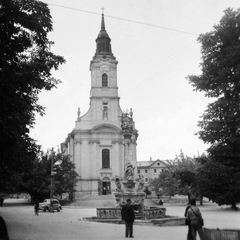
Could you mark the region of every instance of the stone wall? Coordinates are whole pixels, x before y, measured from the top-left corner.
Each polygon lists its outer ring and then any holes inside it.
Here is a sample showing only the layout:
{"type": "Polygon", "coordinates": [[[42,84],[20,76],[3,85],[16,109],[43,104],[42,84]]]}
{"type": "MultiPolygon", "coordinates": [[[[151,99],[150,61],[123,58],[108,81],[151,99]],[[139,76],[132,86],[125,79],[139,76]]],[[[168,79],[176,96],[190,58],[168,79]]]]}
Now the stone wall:
{"type": "Polygon", "coordinates": [[[106,219],[121,219],[121,208],[97,208],[97,218],[106,219]]]}
{"type": "MultiPolygon", "coordinates": [[[[121,208],[97,208],[97,218],[104,219],[121,219],[121,208]]],[[[144,209],[143,212],[143,218],[145,219],[149,219],[162,218],[166,216],[166,208],[151,208],[149,209],[144,209]]]]}
{"type": "Polygon", "coordinates": [[[143,216],[146,220],[147,219],[162,218],[166,216],[166,208],[152,208],[148,209],[145,209],[143,212],[143,216]]]}

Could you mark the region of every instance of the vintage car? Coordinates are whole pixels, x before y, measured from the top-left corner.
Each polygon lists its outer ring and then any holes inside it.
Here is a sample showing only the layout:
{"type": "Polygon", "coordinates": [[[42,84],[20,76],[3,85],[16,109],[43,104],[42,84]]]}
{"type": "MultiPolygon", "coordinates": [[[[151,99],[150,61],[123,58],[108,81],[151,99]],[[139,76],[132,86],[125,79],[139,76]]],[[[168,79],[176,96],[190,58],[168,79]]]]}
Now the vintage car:
{"type": "Polygon", "coordinates": [[[62,206],[61,205],[57,199],[46,199],[41,203],[39,203],[39,210],[47,211],[51,211],[52,209],[52,211],[57,210],[58,212],[63,209],[62,208],[62,206]]]}

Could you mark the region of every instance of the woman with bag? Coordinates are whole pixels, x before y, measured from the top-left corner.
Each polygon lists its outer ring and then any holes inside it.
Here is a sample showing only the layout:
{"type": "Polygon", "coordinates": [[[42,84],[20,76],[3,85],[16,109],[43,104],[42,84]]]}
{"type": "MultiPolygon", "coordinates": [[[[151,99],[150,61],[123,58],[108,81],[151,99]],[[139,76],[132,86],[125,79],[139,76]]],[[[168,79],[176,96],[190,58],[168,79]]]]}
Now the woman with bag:
{"type": "Polygon", "coordinates": [[[184,215],[186,219],[185,220],[185,225],[189,226],[188,227],[187,240],[193,240],[191,228],[191,224],[190,226],[189,221],[187,217],[187,212],[190,207],[191,207],[190,203],[188,203],[186,208],[185,211],[184,215]]]}
{"type": "Polygon", "coordinates": [[[203,221],[201,213],[198,207],[196,207],[196,203],[195,199],[191,199],[190,203],[191,205],[189,209],[187,211],[187,218],[191,227],[191,229],[193,240],[196,240],[196,233],[198,232],[200,239],[200,240],[204,240],[203,225],[203,221]]]}

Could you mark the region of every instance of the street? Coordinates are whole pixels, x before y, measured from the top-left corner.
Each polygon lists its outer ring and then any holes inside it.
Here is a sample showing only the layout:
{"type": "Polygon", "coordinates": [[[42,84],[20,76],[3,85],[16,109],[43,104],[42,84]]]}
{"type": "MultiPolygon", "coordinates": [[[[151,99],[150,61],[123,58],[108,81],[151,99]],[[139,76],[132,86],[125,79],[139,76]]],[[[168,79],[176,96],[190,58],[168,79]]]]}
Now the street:
{"type": "MultiPolygon", "coordinates": [[[[40,211],[39,217],[34,215],[34,210],[32,205],[27,204],[26,200],[6,199],[2,208],[0,206],[0,215],[5,219],[7,226],[10,240],[64,240],[107,239],[124,239],[124,224],[112,224],[83,221],[82,218],[96,216],[96,208],[84,209],[63,207],[63,211],[53,213],[40,211]]],[[[227,207],[222,208],[214,204],[207,204],[200,208],[205,221],[205,227],[210,228],[225,228],[238,229],[240,225],[240,211],[233,211],[227,207]]],[[[186,240],[187,228],[186,226],[173,227],[166,227],[144,226],[134,225],[134,234],[135,238],[142,240],[150,239],[151,240],[159,239],[164,240],[186,240]]],[[[167,211],[167,215],[178,216],[183,216],[184,206],[172,206],[166,204],[167,211]]]]}

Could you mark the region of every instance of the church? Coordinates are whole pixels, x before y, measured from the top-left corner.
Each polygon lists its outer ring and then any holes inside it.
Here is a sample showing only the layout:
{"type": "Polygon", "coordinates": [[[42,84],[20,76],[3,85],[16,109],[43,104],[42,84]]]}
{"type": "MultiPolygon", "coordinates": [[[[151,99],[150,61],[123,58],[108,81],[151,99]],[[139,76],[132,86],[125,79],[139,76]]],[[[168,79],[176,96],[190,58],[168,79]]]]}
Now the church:
{"type": "MultiPolygon", "coordinates": [[[[79,180],[74,190],[74,198],[76,199],[83,194],[97,194],[102,195],[110,194],[115,191],[116,187],[115,182],[115,178],[124,179],[125,173],[125,164],[124,164],[126,152],[125,143],[122,128],[122,117],[128,115],[132,116],[132,110],[122,111],[119,103],[117,75],[117,66],[118,62],[112,53],[111,40],[105,28],[104,14],[102,14],[101,23],[101,28],[96,40],[96,51],[90,63],[91,80],[90,103],[89,111],[81,116],[80,107],[78,110],[78,114],[74,129],[69,133],[64,143],[61,144],[61,149],[65,154],[69,154],[76,167],[76,171],[79,175],[79,180]]],[[[128,155],[131,159],[129,160],[134,167],[134,175],[137,176],[137,151],[136,151],[138,132],[135,128],[135,123],[133,122],[131,139],[128,142],[128,155]]]]}

